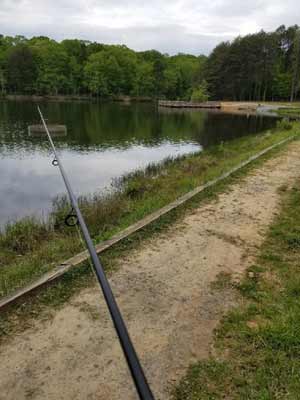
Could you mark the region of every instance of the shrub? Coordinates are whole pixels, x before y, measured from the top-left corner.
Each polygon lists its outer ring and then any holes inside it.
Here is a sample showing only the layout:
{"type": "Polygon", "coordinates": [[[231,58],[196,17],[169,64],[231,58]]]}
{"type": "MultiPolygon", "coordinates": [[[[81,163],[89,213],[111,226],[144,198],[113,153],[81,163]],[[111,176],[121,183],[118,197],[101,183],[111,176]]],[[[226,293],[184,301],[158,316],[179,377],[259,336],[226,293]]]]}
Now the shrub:
{"type": "Polygon", "coordinates": [[[202,82],[200,85],[193,89],[193,91],[191,97],[191,101],[196,102],[204,102],[208,100],[209,98],[208,88],[207,85],[206,81],[202,81],[202,82]]]}
{"type": "Polygon", "coordinates": [[[282,130],[291,130],[292,128],[292,123],[288,120],[290,119],[284,118],[282,119],[281,120],[277,122],[276,127],[277,129],[282,130]]]}

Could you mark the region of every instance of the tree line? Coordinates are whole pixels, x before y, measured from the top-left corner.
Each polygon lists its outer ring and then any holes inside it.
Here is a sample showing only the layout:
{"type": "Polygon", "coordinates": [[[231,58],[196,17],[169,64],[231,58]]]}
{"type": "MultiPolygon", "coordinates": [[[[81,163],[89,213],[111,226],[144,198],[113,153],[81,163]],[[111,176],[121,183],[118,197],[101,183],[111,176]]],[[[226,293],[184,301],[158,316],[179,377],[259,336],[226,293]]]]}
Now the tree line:
{"type": "Polygon", "coordinates": [[[250,34],[243,37],[238,37],[231,42],[223,42],[214,49],[208,58],[206,68],[206,76],[211,94],[217,99],[259,101],[270,100],[289,100],[293,101],[298,98],[300,86],[300,30],[298,25],[293,26],[286,28],[283,24],[276,31],[267,33],[263,31],[255,34],[250,34]]]}
{"type": "Polygon", "coordinates": [[[210,98],[216,100],[294,100],[299,97],[300,85],[300,28],[296,25],[289,27],[281,26],[274,32],[260,32],[237,38],[231,42],[221,42],[208,57],[180,53],[172,56],[153,50],[136,52],[123,45],[110,45],[75,39],[69,39],[58,42],[44,36],[35,37],[28,39],[23,36],[12,37],[0,35],[0,90],[1,94],[78,95],[88,94],[102,98],[123,95],[201,101],[210,98]]]}
{"type": "Polygon", "coordinates": [[[203,70],[206,57],[183,54],[169,56],[154,50],[140,52],[136,52],[123,45],[108,45],[80,40],[64,40],[59,43],[47,37],[35,37],[28,39],[22,36],[11,37],[5,36],[0,36],[0,89],[2,93],[54,95],[61,94],[79,95],[88,93],[102,98],[121,95],[144,96],[174,98],[190,98],[194,87],[201,83],[203,70]]]}

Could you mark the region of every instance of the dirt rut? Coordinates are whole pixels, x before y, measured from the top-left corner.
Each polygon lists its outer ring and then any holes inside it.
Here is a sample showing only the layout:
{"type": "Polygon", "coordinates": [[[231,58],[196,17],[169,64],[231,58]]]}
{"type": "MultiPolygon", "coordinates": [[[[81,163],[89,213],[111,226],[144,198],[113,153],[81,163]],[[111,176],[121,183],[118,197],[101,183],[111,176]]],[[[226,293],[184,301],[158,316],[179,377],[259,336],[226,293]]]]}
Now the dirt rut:
{"type": "MultiPolygon", "coordinates": [[[[261,244],[266,230],[278,208],[278,187],[292,183],[300,173],[300,143],[295,142],[287,146],[285,151],[270,160],[208,205],[201,205],[181,221],[173,225],[168,232],[146,242],[126,259],[120,260],[120,268],[110,280],[150,383],[157,399],[168,399],[170,389],[181,377],[190,363],[209,355],[214,329],[223,313],[235,304],[231,291],[212,290],[211,284],[221,272],[229,273],[237,280],[253,260],[257,247],[261,244]]],[[[37,321],[33,328],[15,337],[0,348],[0,399],[10,400],[23,399],[73,400],[77,399],[100,400],[132,400],[137,398],[113,328],[101,295],[96,286],[84,290],[75,297],[50,320],[42,322],[37,321]]]]}

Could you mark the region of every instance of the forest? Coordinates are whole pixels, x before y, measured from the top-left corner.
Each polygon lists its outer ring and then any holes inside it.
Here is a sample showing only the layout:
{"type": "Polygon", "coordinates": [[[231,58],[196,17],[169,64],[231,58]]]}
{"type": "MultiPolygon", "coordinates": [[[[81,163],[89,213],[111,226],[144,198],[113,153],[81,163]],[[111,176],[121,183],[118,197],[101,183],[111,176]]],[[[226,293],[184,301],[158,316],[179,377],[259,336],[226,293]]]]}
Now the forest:
{"type": "Polygon", "coordinates": [[[35,37],[28,39],[23,36],[12,37],[0,35],[0,94],[53,95],[89,95],[103,99],[125,95],[129,96],[203,101],[208,99],[217,100],[239,100],[243,101],[288,100],[293,101],[299,98],[300,80],[300,29],[297,25],[289,27],[283,25],[273,32],[262,31],[237,38],[230,42],[223,42],[216,46],[209,56],[201,55],[197,56],[181,53],[171,56],[155,50],[136,52],[123,45],[110,45],[75,39],[67,39],[59,42],[44,36],[35,37]]]}

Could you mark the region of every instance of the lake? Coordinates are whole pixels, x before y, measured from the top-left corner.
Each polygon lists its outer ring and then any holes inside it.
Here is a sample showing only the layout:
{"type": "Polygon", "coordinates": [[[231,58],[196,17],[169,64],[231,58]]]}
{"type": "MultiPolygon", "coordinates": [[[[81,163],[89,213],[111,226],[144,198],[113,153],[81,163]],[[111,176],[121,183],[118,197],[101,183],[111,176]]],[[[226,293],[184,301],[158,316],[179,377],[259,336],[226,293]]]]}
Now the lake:
{"type": "MultiPolygon", "coordinates": [[[[227,114],[217,111],[159,109],[154,105],[147,103],[136,104],[72,102],[41,103],[41,108],[48,123],[66,124],[68,133],[66,137],[55,137],[54,140],[74,190],[77,195],[109,190],[114,179],[122,175],[153,162],[158,162],[169,156],[175,156],[200,150],[221,142],[249,134],[254,134],[273,127],[276,122],[275,118],[260,115],[252,116],[227,114]]],[[[30,102],[15,102],[1,101],[0,109],[0,226],[28,215],[40,217],[46,216],[55,197],[66,193],[58,168],[51,165],[53,157],[46,137],[29,137],[27,125],[40,123],[36,103],[30,102]]]]}

